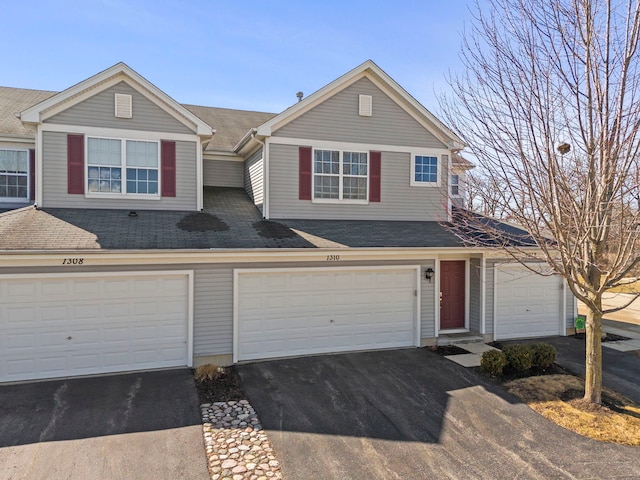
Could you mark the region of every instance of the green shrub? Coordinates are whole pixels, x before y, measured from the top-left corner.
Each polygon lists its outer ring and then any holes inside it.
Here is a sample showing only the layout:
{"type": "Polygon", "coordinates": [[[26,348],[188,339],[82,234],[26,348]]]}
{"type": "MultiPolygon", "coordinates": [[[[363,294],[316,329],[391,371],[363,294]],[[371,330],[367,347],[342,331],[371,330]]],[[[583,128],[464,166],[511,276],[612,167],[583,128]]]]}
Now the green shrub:
{"type": "Polygon", "coordinates": [[[529,370],[532,366],[533,357],[530,345],[526,344],[512,344],[504,347],[503,351],[506,357],[508,366],[517,371],[524,371],[529,370]]]}
{"type": "Polygon", "coordinates": [[[502,351],[498,350],[490,350],[483,353],[481,359],[481,366],[483,370],[493,375],[500,375],[507,364],[507,359],[505,355],[502,351]]]}
{"type": "Polygon", "coordinates": [[[548,368],[555,362],[556,356],[556,349],[551,345],[547,343],[537,343],[530,346],[532,354],[532,363],[534,367],[544,368],[548,368]]]}

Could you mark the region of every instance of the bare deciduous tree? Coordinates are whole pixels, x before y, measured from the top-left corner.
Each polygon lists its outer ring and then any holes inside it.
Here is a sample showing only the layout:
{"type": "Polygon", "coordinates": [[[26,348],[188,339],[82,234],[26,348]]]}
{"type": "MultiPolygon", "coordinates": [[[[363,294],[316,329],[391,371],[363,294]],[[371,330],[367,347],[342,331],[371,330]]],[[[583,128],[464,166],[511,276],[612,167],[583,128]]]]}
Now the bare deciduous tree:
{"type": "Polygon", "coordinates": [[[505,190],[499,179],[478,171],[471,171],[466,174],[466,187],[469,209],[474,212],[495,218],[506,219],[507,213],[503,206],[505,201],[504,196],[505,190]]]}
{"type": "MultiPolygon", "coordinates": [[[[601,403],[602,373],[601,333],[603,315],[616,310],[603,310],[603,294],[610,288],[625,282],[628,274],[640,263],[639,246],[638,180],[640,139],[640,70],[637,50],[640,32],[640,0],[488,0],[482,7],[478,4],[471,29],[463,39],[462,56],[466,69],[465,73],[451,78],[453,96],[440,99],[444,116],[470,147],[479,164],[501,191],[498,198],[507,218],[529,231],[538,248],[534,253],[504,245],[505,250],[522,262],[532,259],[544,259],[554,272],[563,276],[575,296],[587,306],[585,401],[601,403]]],[[[487,231],[491,227],[485,222],[481,227],[487,231]]]]}

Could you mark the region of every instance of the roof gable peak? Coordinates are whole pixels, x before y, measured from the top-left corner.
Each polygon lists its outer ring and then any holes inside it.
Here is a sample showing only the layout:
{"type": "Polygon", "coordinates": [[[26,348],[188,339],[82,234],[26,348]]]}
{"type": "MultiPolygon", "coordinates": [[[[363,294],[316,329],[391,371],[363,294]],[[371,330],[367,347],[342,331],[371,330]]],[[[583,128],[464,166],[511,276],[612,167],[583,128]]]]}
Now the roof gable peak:
{"type": "Polygon", "coordinates": [[[368,78],[402,108],[444,143],[453,149],[458,150],[463,148],[464,144],[461,139],[430,112],[373,61],[369,59],[356,67],[290,107],[257,128],[257,134],[263,136],[270,136],[276,130],[292,121],[330,97],[336,94],[362,78],[368,78]]]}
{"type": "Polygon", "coordinates": [[[22,111],[19,116],[24,123],[38,124],[47,118],[84,100],[95,94],[96,90],[101,91],[121,81],[125,82],[165,110],[179,121],[193,129],[196,134],[203,136],[210,136],[215,132],[209,125],[123,62],[119,62],[114,65],[22,111]]]}

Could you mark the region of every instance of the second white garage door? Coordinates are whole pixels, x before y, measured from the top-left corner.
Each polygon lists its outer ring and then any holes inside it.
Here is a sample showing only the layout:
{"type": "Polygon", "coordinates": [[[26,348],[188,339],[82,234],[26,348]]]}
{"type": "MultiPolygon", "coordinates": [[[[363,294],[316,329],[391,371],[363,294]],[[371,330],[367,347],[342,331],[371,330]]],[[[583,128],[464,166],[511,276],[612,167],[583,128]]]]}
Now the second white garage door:
{"type": "Polygon", "coordinates": [[[552,336],[561,334],[563,290],[562,281],[559,276],[542,276],[534,273],[524,267],[510,265],[497,267],[495,280],[496,312],[495,339],[504,339],[552,336]]]}
{"type": "Polygon", "coordinates": [[[248,360],[324,353],[413,346],[417,344],[416,268],[396,267],[371,269],[311,269],[288,271],[237,271],[236,275],[234,343],[234,361],[248,360]]]}
{"type": "Polygon", "coordinates": [[[189,365],[189,276],[184,273],[155,273],[149,274],[98,274],[36,277],[30,276],[8,276],[0,279],[0,381],[16,381],[189,365]]]}

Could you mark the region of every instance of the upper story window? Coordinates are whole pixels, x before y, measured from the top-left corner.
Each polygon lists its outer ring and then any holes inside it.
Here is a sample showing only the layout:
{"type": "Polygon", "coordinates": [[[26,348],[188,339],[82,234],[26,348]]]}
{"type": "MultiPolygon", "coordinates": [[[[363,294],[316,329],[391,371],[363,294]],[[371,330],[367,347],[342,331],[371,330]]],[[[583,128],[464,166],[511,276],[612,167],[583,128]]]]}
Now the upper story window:
{"type": "Polygon", "coordinates": [[[452,174],[451,177],[450,181],[451,195],[454,196],[459,196],[460,194],[460,176],[457,174],[452,174]]]}
{"type": "Polygon", "coordinates": [[[28,185],[29,181],[29,155],[27,150],[0,150],[0,200],[27,200],[29,197],[28,185]]]}
{"type": "Polygon", "coordinates": [[[91,194],[98,193],[128,195],[149,195],[158,196],[159,188],[159,143],[154,141],[144,141],[102,138],[88,137],[87,142],[87,192],[91,194]]]}
{"type": "Polygon", "coordinates": [[[315,149],[313,159],[313,200],[368,201],[368,152],[357,152],[315,149]]]}
{"type": "Polygon", "coordinates": [[[420,154],[413,154],[411,157],[411,171],[410,186],[440,186],[441,164],[440,155],[425,153],[420,154]]]}

